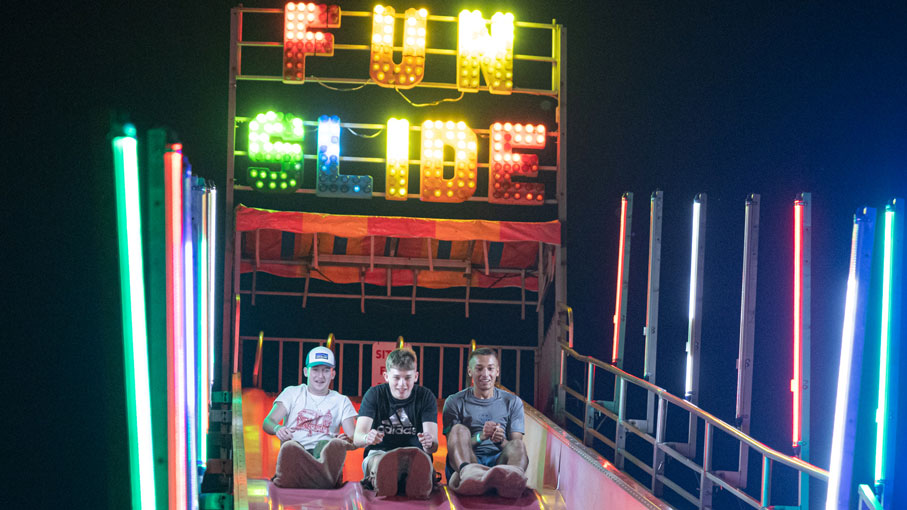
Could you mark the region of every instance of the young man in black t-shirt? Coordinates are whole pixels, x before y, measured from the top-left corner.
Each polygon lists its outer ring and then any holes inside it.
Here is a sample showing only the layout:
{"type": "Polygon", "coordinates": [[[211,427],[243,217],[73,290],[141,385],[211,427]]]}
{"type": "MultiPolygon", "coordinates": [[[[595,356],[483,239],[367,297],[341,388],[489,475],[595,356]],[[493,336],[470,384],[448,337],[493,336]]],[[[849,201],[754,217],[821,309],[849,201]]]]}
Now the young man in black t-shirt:
{"type": "Polygon", "coordinates": [[[400,348],[393,351],[387,357],[384,376],[386,383],[371,387],[363,397],[355,429],[354,444],[358,447],[365,447],[363,463],[364,484],[376,490],[378,496],[394,496],[399,492],[398,481],[405,478],[405,493],[408,497],[426,499],[430,496],[433,487],[434,475],[431,456],[438,449],[437,402],[435,395],[425,387],[417,386],[416,355],[411,349],[400,348]]]}

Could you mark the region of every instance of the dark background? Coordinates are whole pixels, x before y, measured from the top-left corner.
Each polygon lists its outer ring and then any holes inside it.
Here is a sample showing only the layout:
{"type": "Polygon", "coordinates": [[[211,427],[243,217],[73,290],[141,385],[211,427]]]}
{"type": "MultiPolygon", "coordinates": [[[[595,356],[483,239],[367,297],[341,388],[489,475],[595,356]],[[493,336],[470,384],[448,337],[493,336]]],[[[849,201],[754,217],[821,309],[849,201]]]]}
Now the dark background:
{"type": "MultiPolygon", "coordinates": [[[[770,446],[789,453],[791,354],[791,205],[798,191],[813,192],[812,341],[812,463],[827,468],[852,215],[856,208],[907,195],[907,9],[900,1],[864,5],[807,3],[510,2],[425,4],[433,14],[456,15],[462,8],[513,12],[518,20],[546,22],[554,18],[568,29],[568,192],[569,299],[577,318],[577,350],[606,360],[610,349],[620,196],[625,190],[635,193],[626,365],[631,373],[641,374],[644,317],[649,193],[657,188],[665,192],[658,384],[681,394],[689,267],[690,203],[696,192],[708,193],[701,406],[727,420],[733,420],[744,202],[747,193],[761,193],[762,202],[752,435],[770,446]]],[[[7,117],[5,223],[17,236],[5,242],[6,287],[11,304],[8,373],[21,440],[11,439],[35,465],[19,470],[14,481],[43,488],[23,495],[31,501],[54,502],[60,490],[75,507],[126,507],[128,498],[114,194],[107,137],[112,112],[129,117],[141,131],[166,125],[178,133],[196,172],[222,186],[225,159],[229,14],[233,2],[109,3],[45,5],[8,13],[7,52],[14,55],[4,87],[7,117]]],[[[438,110],[483,125],[481,99],[469,99],[438,110]]],[[[400,332],[419,337],[437,325],[428,314],[401,321],[400,332]]],[[[502,342],[525,343],[524,325],[493,332],[502,342]]],[[[383,122],[394,107],[377,106],[357,122],[383,122]]],[[[540,102],[519,111],[529,121],[552,113],[540,102]]],[[[327,310],[339,320],[360,315],[341,306],[327,310]]],[[[344,10],[369,10],[373,2],[340,2],[344,10]]],[[[340,114],[350,106],[326,103],[319,113],[340,114]]],[[[316,210],[356,207],[315,201],[316,210]]],[[[868,318],[867,335],[877,335],[878,319],[868,318]]],[[[506,210],[510,220],[537,213],[506,210]]],[[[411,215],[430,215],[416,204],[411,215]]],[[[278,2],[259,2],[255,6],[280,7],[278,2]]],[[[450,312],[453,321],[463,317],[459,308],[450,312]]],[[[457,214],[440,208],[434,215],[457,214]]]]}

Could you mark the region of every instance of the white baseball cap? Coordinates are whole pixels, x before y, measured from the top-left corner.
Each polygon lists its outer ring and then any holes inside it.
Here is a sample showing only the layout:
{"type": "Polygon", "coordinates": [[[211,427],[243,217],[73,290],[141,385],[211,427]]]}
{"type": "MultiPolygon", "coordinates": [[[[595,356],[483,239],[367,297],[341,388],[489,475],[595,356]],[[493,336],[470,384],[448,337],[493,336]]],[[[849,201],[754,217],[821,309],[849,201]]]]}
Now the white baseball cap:
{"type": "Polygon", "coordinates": [[[335,367],[335,360],[334,353],[329,349],[322,346],[318,346],[309,351],[306,360],[306,367],[311,367],[319,365],[326,365],[331,367],[335,367]]]}

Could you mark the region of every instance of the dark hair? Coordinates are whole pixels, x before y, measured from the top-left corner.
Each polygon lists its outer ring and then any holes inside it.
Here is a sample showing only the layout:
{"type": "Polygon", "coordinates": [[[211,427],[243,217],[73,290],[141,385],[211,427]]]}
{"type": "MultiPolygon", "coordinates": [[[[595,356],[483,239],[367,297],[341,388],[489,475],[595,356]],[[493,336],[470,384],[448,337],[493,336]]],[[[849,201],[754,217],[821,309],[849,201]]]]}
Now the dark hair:
{"type": "Polygon", "coordinates": [[[500,361],[495,350],[487,347],[482,347],[474,350],[470,355],[467,364],[471,369],[473,365],[473,361],[476,356],[494,356],[496,363],[500,368],[500,361]]]}
{"type": "Polygon", "coordinates": [[[395,368],[399,370],[414,370],[416,367],[416,354],[411,348],[398,348],[389,353],[386,359],[386,368],[389,372],[390,368],[395,368]]]}

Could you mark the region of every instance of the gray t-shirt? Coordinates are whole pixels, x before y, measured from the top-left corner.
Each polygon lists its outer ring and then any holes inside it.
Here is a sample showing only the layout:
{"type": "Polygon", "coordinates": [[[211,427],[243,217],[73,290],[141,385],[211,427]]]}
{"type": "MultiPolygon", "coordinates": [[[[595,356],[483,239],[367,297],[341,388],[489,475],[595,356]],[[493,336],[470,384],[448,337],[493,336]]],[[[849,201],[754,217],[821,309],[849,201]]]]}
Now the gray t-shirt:
{"type": "MultiPolygon", "coordinates": [[[[522,400],[511,393],[494,388],[493,398],[487,399],[480,399],[475,396],[473,388],[469,387],[448,397],[445,402],[443,410],[443,432],[446,436],[453,426],[460,423],[468,427],[472,434],[482,431],[485,421],[493,421],[504,427],[506,436],[509,440],[511,432],[524,433],[524,409],[522,400]]],[[[500,445],[493,443],[490,439],[486,439],[474,447],[475,455],[491,455],[500,453],[501,449],[500,445]]]]}

